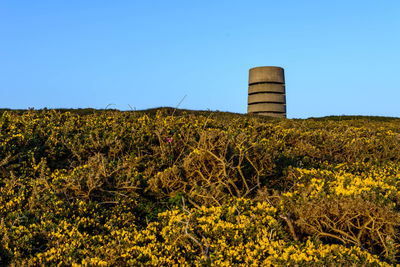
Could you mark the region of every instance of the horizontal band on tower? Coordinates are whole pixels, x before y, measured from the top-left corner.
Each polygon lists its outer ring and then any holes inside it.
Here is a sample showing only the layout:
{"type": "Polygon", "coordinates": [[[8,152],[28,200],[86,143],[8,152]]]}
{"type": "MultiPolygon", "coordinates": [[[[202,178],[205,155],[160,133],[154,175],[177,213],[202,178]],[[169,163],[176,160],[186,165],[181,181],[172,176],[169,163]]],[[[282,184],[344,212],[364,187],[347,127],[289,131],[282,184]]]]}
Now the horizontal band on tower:
{"type": "Polygon", "coordinates": [[[248,94],[260,93],[264,92],[273,93],[271,92],[281,93],[285,94],[285,86],[284,84],[270,83],[257,83],[259,84],[254,84],[249,86],[248,89],[248,94]]]}
{"type": "Polygon", "coordinates": [[[249,83],[250,87],[251,85],[264,84],[278,84],[282,85],[283,83],[283,85],[286,83],[278,82],[255,82],[253,83],[249,83]]]}
{"type": "Polygon", "coordinates": [[[286,113],[276,112],[255,112],[253,113],[249,113],[252,114],[256,115],[265,116],[279,118],[286,118],[286,113]]]}
{"type": "Polygon", "coordinates": [[[283,95],[285,95],[285,93],[276,92],[265,91],[261,92],[250,93],[247,95],[254,95],[267,93],[268,94],[283,95]]]}
{"type": "Polygon", "coordinates": [[[248,103],[249,105],[257,103],[278,103],[285,104],[286,100],[285,94],[275,93],[258,93],[254,94],[248,95],[248,103]]]}
{"type": "Polygon", "coordinates": [[[248,113],[259,112],[279,112],[286,113],[286,106],[285,104],[269,103],[258,103],[249,105],[248,106],[248,113]]]}
{"type": "Polygon", "coordinates": [[[277,112],[272,111],[268,112],[254,112],[250,113],[253,114],[262,115],[267,113],[276,114],[286,114],[286,112],[277,112]]]}
{"type": "Polygon", "coordinates": [[[261,102],[256,102],[248,103],[248,106],[252,105],[261,104],[276,104],[283,105],[285,104],[281,102],[267,101],[263,101],[261,102]]]}

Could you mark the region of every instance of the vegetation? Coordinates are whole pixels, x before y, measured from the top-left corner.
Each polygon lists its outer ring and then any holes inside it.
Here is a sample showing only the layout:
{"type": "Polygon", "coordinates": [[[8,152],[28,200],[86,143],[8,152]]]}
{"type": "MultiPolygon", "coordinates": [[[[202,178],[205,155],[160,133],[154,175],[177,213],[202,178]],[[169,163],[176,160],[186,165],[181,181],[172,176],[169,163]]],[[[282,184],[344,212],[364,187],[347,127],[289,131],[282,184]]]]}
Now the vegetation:
{"type": "Polygon", "coordinates": [[[400,119],[372,117],[334,117],[321,119],[287,120],[217,112],[199,112],[167,109],[132,112],[121,112],[114,110],[40,110],[19,111],[1,110],[0,116],[0,265],[31,266],[42,265],[93,266],[136,265],[275,266],[362,265],[385,266],[399,263],[400,193],[400,119]]]}

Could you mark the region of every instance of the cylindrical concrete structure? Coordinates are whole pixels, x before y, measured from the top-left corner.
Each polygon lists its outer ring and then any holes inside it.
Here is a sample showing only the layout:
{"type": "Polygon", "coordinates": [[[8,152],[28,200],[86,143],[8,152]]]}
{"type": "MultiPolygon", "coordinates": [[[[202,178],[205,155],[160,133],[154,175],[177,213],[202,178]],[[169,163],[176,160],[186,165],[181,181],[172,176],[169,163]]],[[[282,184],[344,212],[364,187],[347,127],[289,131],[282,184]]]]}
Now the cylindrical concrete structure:
{"type": "Polygon", "coordinates": [[[276,117],[282,117],[286,118],[286,101],[285,88],[284,69],[279,67],[258,67],[250,69],[249,74],[248,101],[248,113],[276,117]]]}

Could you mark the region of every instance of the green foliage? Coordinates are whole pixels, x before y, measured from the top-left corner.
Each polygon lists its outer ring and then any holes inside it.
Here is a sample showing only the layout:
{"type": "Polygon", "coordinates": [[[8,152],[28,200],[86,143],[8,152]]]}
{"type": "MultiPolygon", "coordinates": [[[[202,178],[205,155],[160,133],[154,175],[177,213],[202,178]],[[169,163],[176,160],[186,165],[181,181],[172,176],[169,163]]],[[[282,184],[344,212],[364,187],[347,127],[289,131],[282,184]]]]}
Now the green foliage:
{"type": "Polygon", "coordinates": [[[112,110],[39,110],[19,111],[1,110],[0,116],[0,264],[5,265],[75,265],[194,265],[312,265],[317,262],[327,265],[375,264],[380,265],[399,263],[400,189],[400,120],[395,118],[365,117],[333,117],[303,120],[287,120],[220,112],[176,110],[171,107],[151,110],[123,112],[112,110]]]}

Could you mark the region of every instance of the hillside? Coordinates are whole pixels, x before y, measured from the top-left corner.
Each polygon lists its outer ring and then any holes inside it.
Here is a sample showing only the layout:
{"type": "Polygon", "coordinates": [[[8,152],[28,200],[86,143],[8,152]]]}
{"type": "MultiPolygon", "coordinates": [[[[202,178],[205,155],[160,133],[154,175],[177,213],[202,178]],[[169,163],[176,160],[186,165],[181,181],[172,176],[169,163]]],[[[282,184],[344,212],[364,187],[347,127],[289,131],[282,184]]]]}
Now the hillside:
{"type": "Polygon", "coordinates": [[[400,223],[400,118],[343,116],[303,119],[278,119],[221,112],[178,110],[163,108],[144,111],[121,112],[114,110],[0,110],[0,265],[88,265],[92,266],[137,265],[162,266],[166,265],[259,266],[371,265],[384,266],[399,263],[400,223]]]}

